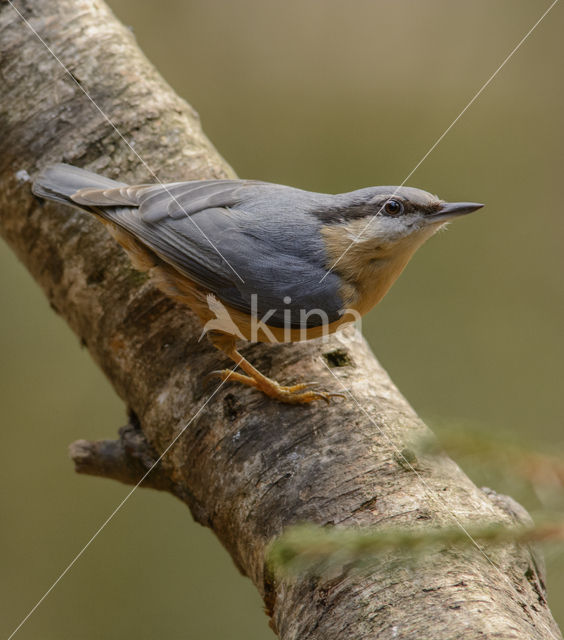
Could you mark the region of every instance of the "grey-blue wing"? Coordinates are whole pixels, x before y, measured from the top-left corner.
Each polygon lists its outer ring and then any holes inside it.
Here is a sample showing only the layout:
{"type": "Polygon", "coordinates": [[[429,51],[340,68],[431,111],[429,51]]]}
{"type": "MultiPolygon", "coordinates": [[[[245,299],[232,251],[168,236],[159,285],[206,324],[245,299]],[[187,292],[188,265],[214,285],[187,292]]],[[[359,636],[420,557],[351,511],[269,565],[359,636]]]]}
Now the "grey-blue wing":
{"type": "Polygon", "coordinates": [[[309,212],[330,204],[332,196],[301,191],[293,188],[252,181],[216,180],[109,189],[103,192],[84,189],[71,198],[79,204],[100,208],[104,216],[126,229],[161,258],[213,293],[223,302],[243,312],[258,314],[270,326],[316,326],[326,321],[333,322],[339,318],[343,303],[339,294],[339,278],[333,273],[326,275],[328,261],[320,232],[320,219],[309,212]],[[111,206],[112,197],[116,206],[111,206]]]}

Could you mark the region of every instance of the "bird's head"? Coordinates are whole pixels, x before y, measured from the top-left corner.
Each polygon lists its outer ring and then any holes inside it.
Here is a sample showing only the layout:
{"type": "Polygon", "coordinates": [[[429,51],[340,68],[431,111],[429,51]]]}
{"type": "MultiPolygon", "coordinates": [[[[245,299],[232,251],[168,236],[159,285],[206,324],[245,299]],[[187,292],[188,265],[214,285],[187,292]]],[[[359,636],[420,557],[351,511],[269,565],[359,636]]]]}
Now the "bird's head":
{"type": "Polygon", "coordinates": [[[446,223],[453,219],[480,209],[484,205],[471,202],[446,202],[427,192],[414,187],[374,187],[342,195],[340,205],[341,216],[327,219],[322,232],[331,266],[346,282],[365,292],[370,292],[370,306],[378,301],[401,272],[417,248],[446,223]]]}
{"type": "Polygon", "coordinates": [[[350,222],[350,230],[358,242],[376,240],[388,246],[409,244],[410,239],[418,245],[420,236],[426,239],[447,222],[455,218],[480,209],[484,205],[471,202],[446,202],[426,191],[409,187],[376,187],[369,190],[373,194],[360,206],[351,208],[352,217],[344,220],[346,227],[350,222]]]}

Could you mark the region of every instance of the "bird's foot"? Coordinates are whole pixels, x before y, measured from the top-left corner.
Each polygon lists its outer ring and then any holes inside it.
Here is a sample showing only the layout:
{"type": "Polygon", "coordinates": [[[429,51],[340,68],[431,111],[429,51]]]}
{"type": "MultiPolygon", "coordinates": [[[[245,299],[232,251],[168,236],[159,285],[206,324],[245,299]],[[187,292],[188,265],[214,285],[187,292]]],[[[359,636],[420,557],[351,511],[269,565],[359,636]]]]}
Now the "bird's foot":
{"type": "Polygon", "coordinates": [[[206,378],[206,380],[212,377],[219,377],[221,380],[238,382],[257,389],[261,391],[270,397],[284,403],[293,404],[307,404],[319,400],[323,400],[329,404],[333,398],[345,398],[344,394],[312,389],[312,387],[318,384],[315,382],[301,383],[290,386],[284,386],[273,380],[264,376],[256,378],[236,372],[230,369],[225,369],[210,372],[206,378]]]}
{"type": "Polygon", "coordinates": [[[256,387],[256,381],[251,377],[232,370],[233,369],[223,369],[221,370],[213,370],[206,375],[204,379],[204,384],[209,383],[212,378],[218,378],[223,381],[230,381],[239,382],[248,386],[256,387]]]}

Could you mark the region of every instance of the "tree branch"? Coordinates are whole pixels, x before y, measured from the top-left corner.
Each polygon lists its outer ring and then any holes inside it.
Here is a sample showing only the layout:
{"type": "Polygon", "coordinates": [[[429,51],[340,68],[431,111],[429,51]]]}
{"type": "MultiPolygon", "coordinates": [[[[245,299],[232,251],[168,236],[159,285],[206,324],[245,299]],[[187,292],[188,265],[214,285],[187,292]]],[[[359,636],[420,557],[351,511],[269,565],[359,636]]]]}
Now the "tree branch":
{"type": "Polygon", "coordinates": [[[505,637],[533,639],[561,637],[547,607],[528,577],[536,566],[528,548],[511,545],[500,548],[432,551],[411,568],[392,553],[384,554],[377,573],[361,576],[347,573],[291,580],[276,578],[265,568],[265,547],[289,525],[305,521],[326,525],[374,526],[390,522],[408,527],[451,525],[458,522],[512,522],[499,502],[473,485],[447,457],[422,456],[406,465],[403,452],[428,431],[373,357],[363,338],[352,330],[323,342],[273,347],[249,346],[244,353],[278,380],[315,379],[338,392],[340,380],[355,397],[331,406],[282,407],[250,389],[227,384],[214,395],[202,385],[203,374],[228,364],[204,341],[198,341],[201,329],[192,314],[163,295],[131,267],[123,253],[95,220],[83,213],[39,202],[31,196],[27,177],[49,162],[62,160],[131,182],[154,181],[153,171],[162,181],[233,176],[232,172],[205,137],[193,109],[176,96],[139,51],[130,32],[119,24],[103,3],[77,0],[20,0],[16,6],[67,68],[68,73],[5,1],[0,6],[0,56],[2,63],[0,102],[0,232],[44,290],[54,309],[66,319],[139,421],[121,431],[119,442],[72,444],[71,453],[79,471],[136,483],[186,424],[190,425],[144,484],[173,492],[188,505],[197,521],[212,528],[243,573],[250,577],[263,597],[275,631],[285,640],[392,637],[401,638],[505,637]]]}
{"type": "Polygon", "coordinates": [[[170,492],[182,498],[182,490],[176,486],[158,463],[158,455],[147,441],[135,417],[131,416],[130,422],[126,426],[119,428],[119,440],[105,440],[93,442],[82,440],[77,440],[69,446],[69,454],[75,465],[75,472],[84,474],[111,478],[125,484],[134,485],[140,484],[145,488],[151,488],[170,492]]]}

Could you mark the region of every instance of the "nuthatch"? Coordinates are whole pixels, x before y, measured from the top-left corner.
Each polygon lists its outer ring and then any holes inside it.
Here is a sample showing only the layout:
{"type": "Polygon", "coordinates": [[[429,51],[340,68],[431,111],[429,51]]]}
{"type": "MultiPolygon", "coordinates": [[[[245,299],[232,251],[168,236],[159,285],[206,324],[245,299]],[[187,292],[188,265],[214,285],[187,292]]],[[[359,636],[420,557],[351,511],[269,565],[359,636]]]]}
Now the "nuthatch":
{"type": "Polygon", "coordinates": [[[244,373],[222,370],[215,374],[256,388],[281,401],[298,405],[339,395],[313,389],[309,383],[283,386],[262,374],[238,352],[235,341],[285,342],[314,338],[334,332],[342,324],[363,315],[382,299],[418,247],[450,219],[475,211],[484,205],[469,202],[447,203],[422,190],[405,187],[376,186],[336,195],[314,193],[280,185],[248,180],[208,180],[132,186],[68,165],[56,164],[45,168],[32,185],[35,195],[77,207],[96,215],[121,245],[137,269],[150,271],[157,285],[168,295],[191,308],[198,315],[211,342],[240,366],[244,373]]]}

